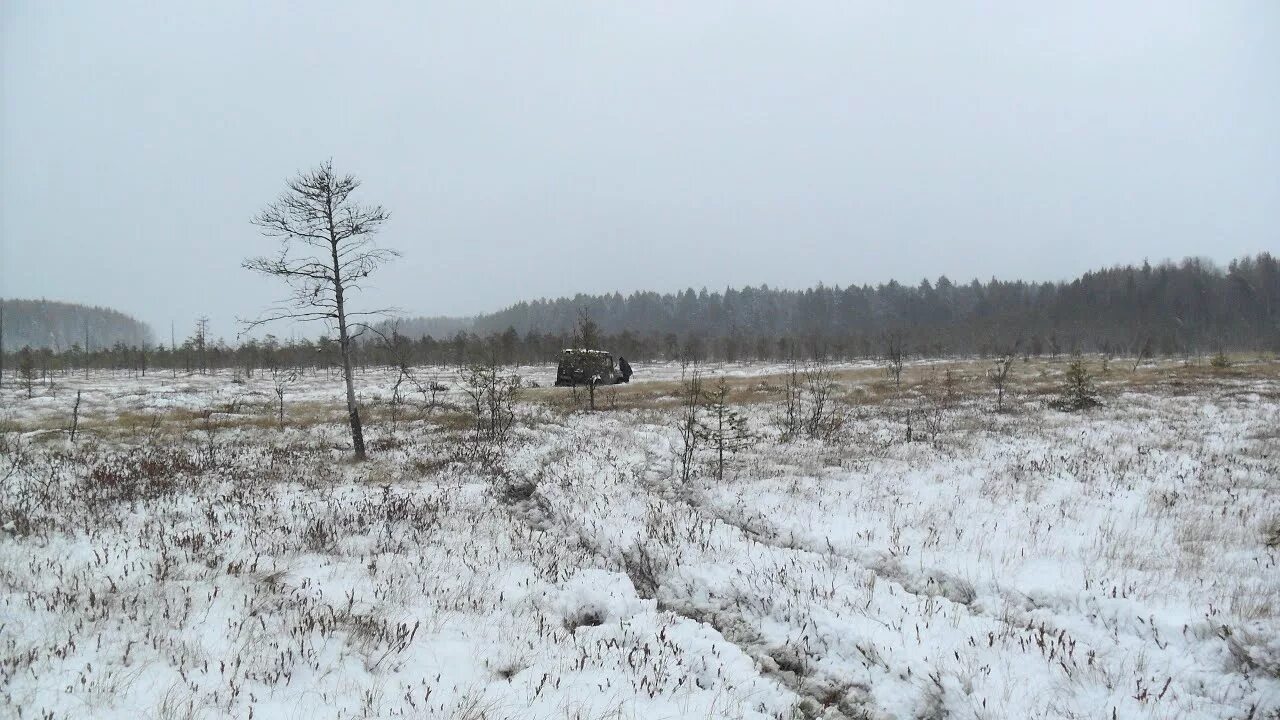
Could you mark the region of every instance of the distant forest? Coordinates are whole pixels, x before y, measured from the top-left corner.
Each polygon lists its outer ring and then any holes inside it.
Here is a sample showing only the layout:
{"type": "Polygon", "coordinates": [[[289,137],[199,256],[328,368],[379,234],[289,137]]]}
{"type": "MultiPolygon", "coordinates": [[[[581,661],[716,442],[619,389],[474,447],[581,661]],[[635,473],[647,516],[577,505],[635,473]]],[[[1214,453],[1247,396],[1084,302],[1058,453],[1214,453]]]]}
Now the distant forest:
{"type": "MultiPolygon", "coordinates": [[[[1112,355],[1187,356],[1229,351],[1280,351],[1280,263],[1269,253],[1233,260],[1225,269],[1201,259],[1117,267],[1090,272],[1069,282],[976,281],[958,285],[945,277],[908,286],[894,281],[875,286],[819,287],[796,291],[766,287],[669,293],[642,292],[522,302],[495,313],[469,318],[423,318],[388,321],[361,336],[356,360],[360,365],[501,363],[522,364],[553,362],[563,347],[594,346],[639,361],[659,359],[748,360],[875,358],[897,353],[918,357],[1014,354],[1031,356],[1094,352],[1112,355]]],[[[30,343],[25,365],[41,375],[90,367],[144,372],[149,369],[196,371],[233,367],[246,371],[331,365],[336,354],[330,337],[284,343],[272,336],[231,346],[206,339],[202,324],[177,347],[151,345],[147,326],[113,311],[61,303],[5,301],[5,368],[22,367],[19,348],[30,343]],[[90,329],[90,353],[80,348],[86,321],[90,329]]]]}
{"type": "Polygon", "coordinates": [[[593,295],[518,303],[498,312],[472,318],[469,328],[456,328],[443,337],[426,328],[441,328],[440,318],[405,320],[384,325],[415,342],[432,335],[426,346],[455,342],[462,331],[471,345],[490,337],[506,355],[534,347],[543,357],[561,345],[575,345],[575,328],[584,314],[599,326],[603,346],[639,359],[691,355],[728,360],[801,356],[870,357],[881,354],[887,341],[900,343],[908,353],[923,356],[990,354],[1011,351],[1037,355],[1075,352],[1185,354],[1223,350],[1280,349],[1280,264],[1268,253],[1232,261],[1225,270],[1201,259],[1100,269],[1068,282],[977,281],[957,285],[944,276],[909,286],[893,281],[876,286],[818,287],[798,291],[748,287],[740,289],[593,295]]]}
{"type": "Polygon", "coordinates": [[[3,324],[0,334],[0,347],[8,351],[15,351],[25,347],[63,352],[82,346],[87,341],[91,347],[108,348],[118,344],[127,347],[142,347],[152,344],[153,334],[148,325],[116,310],[48,300],[0,299],[0,313],[3,324]]]}

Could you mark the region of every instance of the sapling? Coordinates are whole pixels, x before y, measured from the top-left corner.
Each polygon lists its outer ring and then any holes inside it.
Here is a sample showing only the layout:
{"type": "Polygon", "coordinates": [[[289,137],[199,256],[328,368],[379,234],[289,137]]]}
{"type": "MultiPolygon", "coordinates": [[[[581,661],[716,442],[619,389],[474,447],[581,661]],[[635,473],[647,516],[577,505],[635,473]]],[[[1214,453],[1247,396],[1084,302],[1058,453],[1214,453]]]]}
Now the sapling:
{"type": "Polygon", "coordinates": [[[1076,355],[1071,362],[1066,372],[1064,385],[1061,389],[1059,398],[1050,404],[1057,409],[1068,411],[1077,411],[1090,409],[1101,404],[1097,398],[1092,379],[1082,358],[1076,355]]]}
{"type": "Polygon", "coordinates": [[[884,337],[885,355],[888,374],[894,379],[895,387],[900,387],[905,357],[905,342],[901,332],[887,332],[884,337]]]}
{"type": "Polygon", "coordinates": [[[28,398],[32,397],[35,374],[34,356],[30,346],[25,346],[18,352],[18,372],[26,392],[28,398]]]}
{"type": "Polygon", "coordinates": [[[997,390],[997,399],[996,412],[1004,412],[1003,402],[1009,375],[1016,356],[1011,350],[999,358],[989,375],[990,380],[997,390]]]}
{"type": "Polygon", "coordinates": [[[716,482],[723,481],[726,458],[726,453],[732,455],[748,446],[753,438],[745,417],[731,408],[728,401],[729,387],[723,375],[712,391],[704,393],[705,402],[703,418],[699,420],[694,430],[699,440],[709,445],[715,453],[716,482]]]}
{"type": "Polygon", "coordinates": [[[680,466],[680,478],[683,483],[688,483],[694,472],[694,459],[698,450],[699,438],[698,429],[702,390],[702,382],[696,362],[682,385],[681,405],[677,428],[681,442],[679,458],[680,466]]]}
{"type": "MultiPolygon", "coordinates": [[[[804,432],[809,438],[819,440],[831,440],[844,425],[844,417],[836,411],[834,402],[837,385],[831,369],[826,361],[820,359],[806,365],[803,373],[804,379],[804,394],[807,405],[803,423],[804,432]]],[[[901,369],[899,364],[899,377],[901,369]]]]}
{"type": "Polygon", "coordinates": [[[788,363],[787,370],[783,377],[783,410],[778,423],[781,427],[781,439],[785,442],[792,440],[800,434],[801,429],[802,387],[800,366],[793,357],[788,363]]]}
{"type": "Polygon", "coordinates": [[[277,367],[273,367],[271,371],[273,391],[277,400],[277,411],[279,429],[283,430],[284,426],[284,400],[285,394],[289,386],[296,381],[298,376],[296,370],[277,367]]]}

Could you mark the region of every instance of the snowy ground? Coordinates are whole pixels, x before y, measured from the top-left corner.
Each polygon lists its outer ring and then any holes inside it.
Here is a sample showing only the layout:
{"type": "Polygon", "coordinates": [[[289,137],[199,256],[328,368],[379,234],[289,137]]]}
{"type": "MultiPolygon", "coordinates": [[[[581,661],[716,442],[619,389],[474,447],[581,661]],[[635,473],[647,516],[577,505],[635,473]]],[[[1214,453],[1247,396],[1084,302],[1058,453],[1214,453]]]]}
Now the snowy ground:
{"type": "MultiPolygon", "coordinates": [[[[373,370],[361,376],[372,460],[351,464],[336,377],[309,374],[286,388],[286,427],[278,428],[272,379],[192,376],[58,378],[54,386],[0,391],[0,715],[25,718],[1280,718],[1280,374],[1273,362],[1212,369],[1114,367],[1101,378],[1103,406],[1082,415],[1047,409],[1045,391],[1058,381],[1061,363],[1019,363],[1008,413],[997,414],[979,363],[956,363],[954,394],[943,399],[941,363],[908,367],[900,392],[869,364],[839,367],[829,409],[845,422],[820,439],[778,437],[780,366],[704,367],[710,377],[726,372],[757,437],[715,482],[709,453],[698,453],[695,479],[679,482],[678,399],[653,393],[678,393],[679,365],[647,369],[589,413],[568,389],[526,392],[509,442],[471,453],[462,407],[391,407],[394,373],[373,370]],[[79,389],[82,432],[73,445],[64,431],[79,389]]],[[[444,402],[464,405],[457,371],[421,370],[445,385],[444,402]]],[[[552,367],[519,372],[549,386],[552,367]]]]}

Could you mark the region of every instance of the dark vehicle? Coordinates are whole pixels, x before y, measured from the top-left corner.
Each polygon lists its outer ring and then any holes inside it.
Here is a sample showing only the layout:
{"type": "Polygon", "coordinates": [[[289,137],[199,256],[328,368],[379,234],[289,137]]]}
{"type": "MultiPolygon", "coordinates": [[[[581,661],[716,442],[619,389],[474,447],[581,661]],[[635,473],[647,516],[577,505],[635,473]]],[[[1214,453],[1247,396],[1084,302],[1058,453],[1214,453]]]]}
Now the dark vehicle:
{"type": "Polygon", "coordinates": [[[561,354],[556,377],[555,386],[568,386],[589,385],[594,381],[598,385],[614,384],[618,377],[613,358],[610,353],[598,350],[572,349],[564,349],[561,354]]]}

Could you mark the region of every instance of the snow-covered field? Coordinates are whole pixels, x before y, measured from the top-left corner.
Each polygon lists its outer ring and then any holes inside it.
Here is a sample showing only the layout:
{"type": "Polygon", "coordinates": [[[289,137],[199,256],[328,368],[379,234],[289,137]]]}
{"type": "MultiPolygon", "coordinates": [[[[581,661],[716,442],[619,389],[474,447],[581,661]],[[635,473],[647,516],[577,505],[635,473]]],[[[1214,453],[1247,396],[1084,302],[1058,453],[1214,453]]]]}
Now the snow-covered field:
{"type": "Polygon", "coordinates": [[[498,444],[472,438],[458,371],[419,370],[448,388],[433,409],[414,391],[392,412],[394,372],[373,370],[360,376],[372,459],[351,463],[337,377],[309,374],[287,385],[283,429],[270,377],[233,381],[232,374],[65,377],[32,393],[7,383],[0,396],[0,716],[30,718],[1274,718],[1280,716],[1280,379],[1274,362],[1228,369],[1115,366],[1100,378],[1103,406],[1083,414],[1048,410],[1044,391],[1058,383],[1063,363],[1020,363],[1002,414],[978,363],[909,365],[900,391],[868,363],[831,369],[833,422],[819,438],[780,438],[782,366],[706,367],[706,377],[726,373],[755,438],[715,481],[710,452],[695,454],[695,478],[680,481],[679,365],[637,369],[637,381],[596,398],[601,411],[585,411],[585,393],[549,388],[553,367],[520,369],[543,387],[523,393],[510,438],[498,444]],[[80,435],[73,444],[64,429],[81,390],[80,435]]]}

